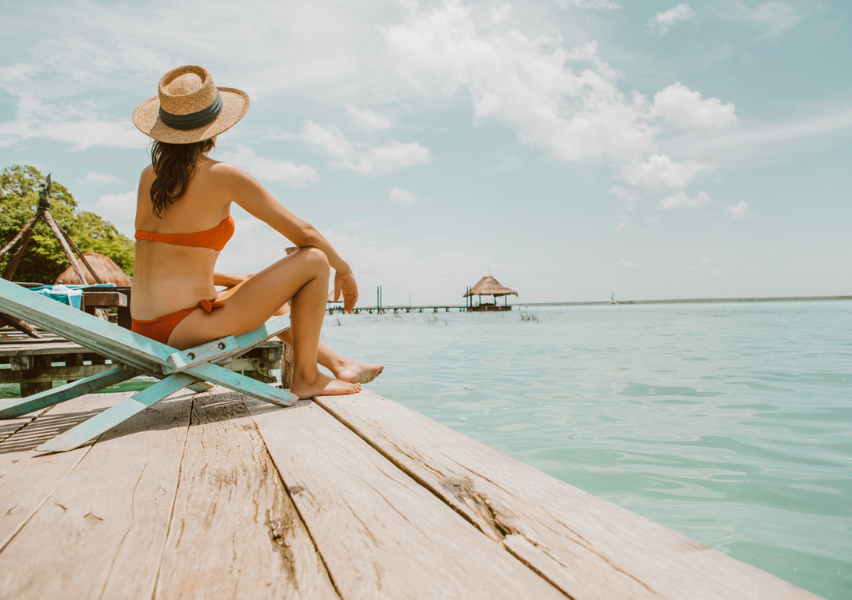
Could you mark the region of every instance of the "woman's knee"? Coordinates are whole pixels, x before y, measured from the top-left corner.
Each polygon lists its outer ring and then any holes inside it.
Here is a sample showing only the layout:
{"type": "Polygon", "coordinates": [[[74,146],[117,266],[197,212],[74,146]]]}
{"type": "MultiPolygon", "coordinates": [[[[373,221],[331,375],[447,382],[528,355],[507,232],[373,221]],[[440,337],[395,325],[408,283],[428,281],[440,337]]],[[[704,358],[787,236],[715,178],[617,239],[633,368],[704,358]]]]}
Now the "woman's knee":
{"type": "Polygon", "coordinates": [[[303,248],[299,251],[306,253],[304,258],[308,265],[319,274],[330,275],[330,267],[328,259],[325,253],[316,248],[311,247],[309,248],[303,248]]]}

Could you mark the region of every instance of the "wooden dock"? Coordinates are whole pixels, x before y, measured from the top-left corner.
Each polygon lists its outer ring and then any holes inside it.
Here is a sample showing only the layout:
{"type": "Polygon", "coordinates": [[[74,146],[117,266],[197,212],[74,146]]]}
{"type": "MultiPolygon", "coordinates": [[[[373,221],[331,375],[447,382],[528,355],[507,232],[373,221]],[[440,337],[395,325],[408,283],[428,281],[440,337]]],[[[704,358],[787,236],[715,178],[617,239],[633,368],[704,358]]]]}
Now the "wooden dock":
{"type": "Polygon", "coordinates": [[[0,422],[0,598],[32,599],[121,598],[310,598],[657,599],[814,598],[803,590],[550,477],[373,393],[321,398],[282,409],[217,387],[200,395],[184,390],[140,413],[85,447],[62,454],[40,454],[32,450],[40,443],[126,398],[127,394],[90,394],[28,416],[0,422]]]}
{"type": "MultiPolygon", "coordinates": [[[[459,312],[466,312],[472,308],[462,305],[444,305],[440,306],[390,306],[356,307],[351,311],[356,314],[364,313],[370,314],[425,313],[450,312],[454,311],[459,312]]],[[[344,310],[342,304],[338,305],[334,305],[330,304],[327,309],[328,314],[338,313],[343,314],[344,310]]]]}
{"type": "MultiPolygon", "coordinates": [[[[0,337],[0,384],[20,384],[22,397],[50,389],[56,381],[69,382],[105,372],[115,366],[110,360],[74,343],[41,329],[36,330],[42,338],[33,338],[10,328],[4,328],[0,337]]],[[[266,383],[273,383],[277,380],[269,371],[280,367],[283,353],[283,343],[276,339],[270,339],[223,366],[229,369],[266,383]]]]}

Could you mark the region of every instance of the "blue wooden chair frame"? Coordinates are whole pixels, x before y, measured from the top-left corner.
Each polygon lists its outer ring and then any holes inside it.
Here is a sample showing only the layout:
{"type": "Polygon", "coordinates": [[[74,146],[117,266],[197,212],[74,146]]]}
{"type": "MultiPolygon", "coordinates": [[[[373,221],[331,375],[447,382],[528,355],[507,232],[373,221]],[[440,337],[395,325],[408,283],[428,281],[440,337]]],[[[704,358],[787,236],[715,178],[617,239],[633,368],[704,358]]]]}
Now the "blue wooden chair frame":
{"type": "Polygon", "coordinates": [[[201,382],[216,384],[277,405],[290,406],[299,399],[293,394],[226,369],[221,366],[289,327],[289,315],[278,317],[255,330],[238,336],[229,336],[186,350],[181,351],[29,291],[13,283],[0,279],[0,311],[50,331],[110,359],[116,366],[108,371],[62,386],[5,404],[0,411],[0,419],[12,418],[110,386],[140,375],[153,376],[160,381],[38,447],[42,451],[67,451],[78,447],[182,388],[201,382]]]}

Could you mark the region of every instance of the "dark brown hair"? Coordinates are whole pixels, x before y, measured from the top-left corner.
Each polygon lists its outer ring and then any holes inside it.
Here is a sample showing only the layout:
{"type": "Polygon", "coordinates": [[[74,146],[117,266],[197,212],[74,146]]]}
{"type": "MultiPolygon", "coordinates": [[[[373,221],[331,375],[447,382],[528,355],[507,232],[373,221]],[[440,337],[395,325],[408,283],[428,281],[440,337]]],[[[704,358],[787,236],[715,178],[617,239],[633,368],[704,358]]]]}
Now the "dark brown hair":
{"type": "Polygon", "coordinates": [[[215,143],[212,139],[202,141],[189,144],[174,144],[157,141],[153,141],[151,155],[155,178],[150,191],[154,214],[160,218],[162,210],[182,197],[194,173],[197,164],[202,155],[208,152],[214,147],[215,143]]]}

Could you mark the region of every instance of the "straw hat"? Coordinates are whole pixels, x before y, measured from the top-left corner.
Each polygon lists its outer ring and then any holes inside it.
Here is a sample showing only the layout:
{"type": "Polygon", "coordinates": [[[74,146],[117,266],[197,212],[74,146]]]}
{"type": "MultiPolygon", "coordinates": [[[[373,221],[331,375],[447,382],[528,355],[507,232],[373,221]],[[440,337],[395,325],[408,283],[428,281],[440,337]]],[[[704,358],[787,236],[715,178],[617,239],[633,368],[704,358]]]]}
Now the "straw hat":
{"type": "Polygon", "coordinates": [[[178,67],[166,73],[159,82],[158,95],[148,99],[137,106],[133,114],[133,121],[139,130],[156,140],[173,144],[190,144],[211,138],[227,130],[239,121],[248,110],[250,101],[247,94],[237,89],[216,87],[209,72],[201,66],[189,66],[178,67]]]}

